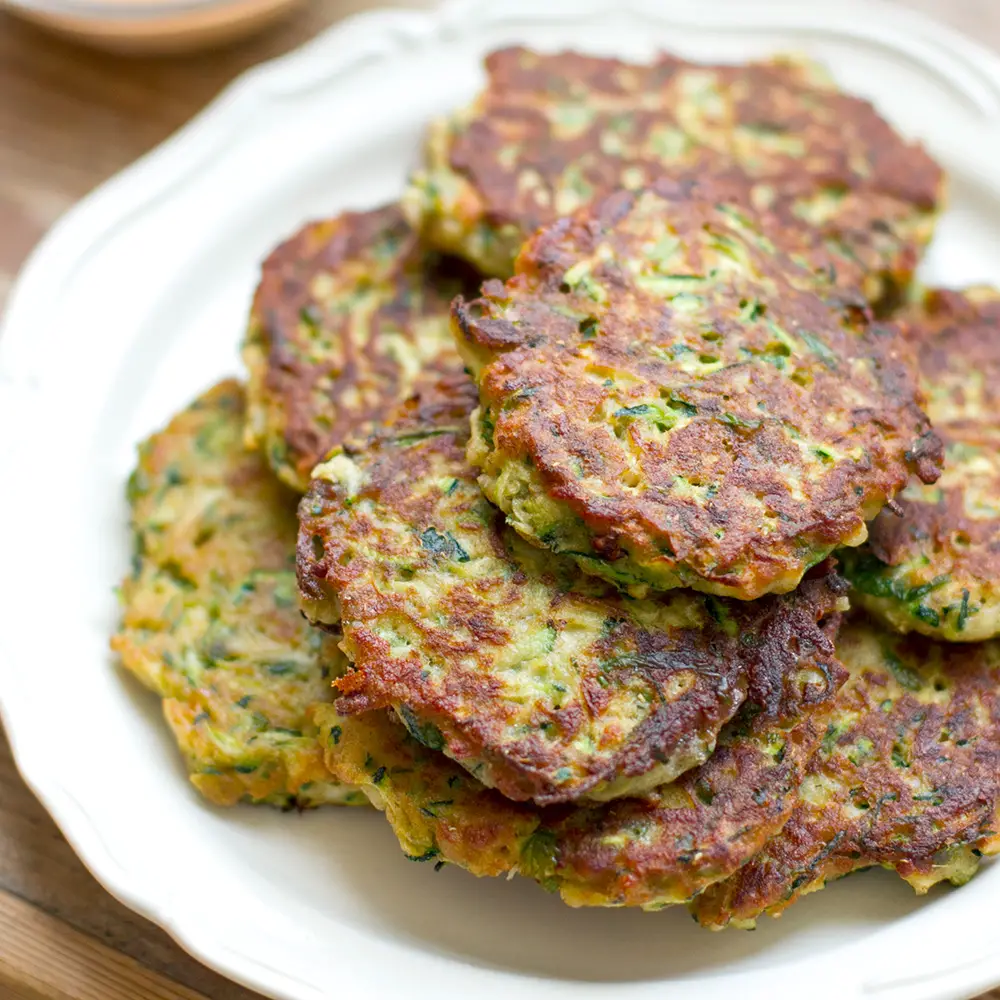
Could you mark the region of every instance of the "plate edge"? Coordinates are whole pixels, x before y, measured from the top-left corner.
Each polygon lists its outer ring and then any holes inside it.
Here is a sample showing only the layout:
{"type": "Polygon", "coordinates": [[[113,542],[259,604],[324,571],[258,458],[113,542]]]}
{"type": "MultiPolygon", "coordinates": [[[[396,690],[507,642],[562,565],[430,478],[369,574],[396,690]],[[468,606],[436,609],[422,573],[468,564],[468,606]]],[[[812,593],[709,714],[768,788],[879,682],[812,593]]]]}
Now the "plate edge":
{"type": "MultiPolygon", "coordinates": [[[[29,257],[16,282],[0,324],[0,383],[5,397],[12,387],[25,403],[39,388],[28,366],[27,379],[7,366],[13,329],[30,327],[21,316],[30,316],[36,275],[61,263],[60,270],[70,268],[95,238],[86,239],[74,254],[60,252],[62,243],[74,240],[117,189],[158,168],[165,180],[170,157],[196,142],[204,145],[197,162],[221,141],[202,138],[212,128],[253,109],[259,101],[269,99],[267,83],[279,82],[284,75],[312,76],[321,61],[325,73],[320,83],[329,83],[376,50],[387,56],[405,43],[431,38],[460,28],[465,19],[478,15],[488,17],[497,9],[484,0],[453,0],[429,12],[393,9],[358,14],[345,19],[294,51],[244,72],[174,135],[101,185],[74,206],[53,226],[29,257]],[[363,43],[363,51],[351,51],[346,42],[363,43]],[[330,54],[339,56],[331,67],[330,54]]],[[[276,970],[265,970],[249,955],[238,953],[219,941],[205,945],[200,935],[187,936],[183,925],[139,888],[143,880],[126,871],[102,845],[95,829],[90,837],[77,837],[69,814],[81,813],[73,797],[38,757],[30,762],[4,690],[0,692],[0,713],[18,772],[51,816],[84,864],[108,891],[126,905],[165,929],[185,951],[234,980],[282,1000],[310,1000],[321,995],[319,986],[305,995],[302,981],[292,982],[276,970]],[[247,967],[261,970],[256,978],[247,967]],[[286,981],[272,983],[274,974],[286,981]]],[[[850,9],[876,12],[897,27],[919,28],[911,38],[933,28],[935,45],[951,56],[975,55],[977,69],[989,78],[1000,96],[1000,58],[970,39],[924,15],[870,0],[837,5],[838,20],[850,9]]],[[[815,18],[808,9],[787,3],[721,0],[715,10],[728,6],[751,22],[760,10],[789,18],[785,26],[813,25],[832,19],[830,10],[815,18]]],[[[172,187],[176,180],[146,190],[146,196],[128,207],[126,219],[172,187]]],[[[609,10],[607,3],[585,1],[558,5],[579,19],[581,6],[593,13],[609,10]]],[[[519,6],[516,1],[504,5],[504,18],[537,16],[537,4],[519,6]]],[[[980,971],[975,981],[982,979],[982,954],[946,974],[980,971]]],[[[617,7],[646,13],[654,5],[638,0],[620,3],[617,7]]],[[[959,982],[938,984],[956,998],[964,988],[959,982]]],[[[102,237],[126,220],[119,217],[101,228],[102,237]]],[[[6,464],[12,453],[0,450],[0,463],[6,464]]],[[[0,656],[0,673],[7,671],[7,684],[12,676],[0,656]]],[[[872,995],[859,981],[857,996],[872,995]]],[[[1000,981],[1000,952],[996,957],[996,978],[1000,981]]],[[[894,47],[907,38],[885,38],[894,47]]],[[[664,12],[662,5],[655,7],[661,20],[664,12]]],[[[879,991],[893,984],[879,984],[879,991]]]]}

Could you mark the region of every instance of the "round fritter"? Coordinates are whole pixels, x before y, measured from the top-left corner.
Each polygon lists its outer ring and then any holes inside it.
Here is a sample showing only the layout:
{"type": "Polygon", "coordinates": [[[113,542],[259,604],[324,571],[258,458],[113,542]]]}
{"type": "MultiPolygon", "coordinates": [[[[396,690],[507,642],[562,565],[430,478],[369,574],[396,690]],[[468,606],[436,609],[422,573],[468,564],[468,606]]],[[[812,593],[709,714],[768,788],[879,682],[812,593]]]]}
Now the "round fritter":
{"type": "Polygon", "coordinates": [[[416,738],[456,759],[480,780],[512,799],[550,803],[642,793],[697,765],[711,753],[719,730],[747,699],[783,715],[801,699],[823,698],[829,686],[830,633],[843,600],[844,581],[821,570],[794,595],[747,605],[681,590],[658,599],[631,600],[606,583],[579,571],[572,561],[537,549],[504,526],[502,515],[487,502],[465,457],[467,418],[458,430],[441,423],[385,434],[359,454],[338,453],[315,470],[315,479],[300,506],[299,577],[306,614],[321,622],[340,624],[354,669],[338,680],[340,711],[355,713],[390,707],[416,738]]]}
{"type": "Polygon", "coordinates": [[[363,439],[404,399],[427,390],[437,379],[461,376],[464,369],[449,334],[448,306],[452,297],[471,283],[464,269],[443,264],[436,254],[422,250],[397,205],[350,214],[310,225],[275,250],[264,264],[243,349],[244,360],[249,372],[247,442],[264,449],[275,472],[289,485],[304,493],[311,469],[334,447],[351,438],[363,439]]]}
{"type": "Polygon", "coordinates": [[[275,480],[260,456],[243,450],[244,395],[239,383],[228,381],[216,386],[141,445],[128,490],[135,547],[132,572],[122,583],[123,622],[111,642],[125,667],[162,698],[164,714],[186,760],[192,782],[207,799],[225,806],[242,800],[280,805],[364,804],[360,792],[335,780],[325,767],[311,714],[316,704],[332,700],[330,673],[342,669],[343,659],[335,640],[305,624],[298,609],[294,569],[295,497],[275,480]]]}
{"type": "Polygon", "coordinates": [[[641,193],[620,192],[535,234],[518,258],[518,273],[506,283],[486,281],[481,299],[453,304],[456,338],[478,382],[482,405],[474,416],[469,459],[482,468],[481,486],[526,539],[576,558],[582,567],[642,596],[649,588],[687,587],[746,600],[794,589],[805,570],[840,545],[858,545],[866,539],[866,523],[904,486],[911,470],[932,482],[940,471],[940,447],[923,412],[904,340],[894,327],[872,323],[856,298],[827,286],[781,251],[786,235],[729,202],[726,184],[661,182],[641,193]]]}
{"type": "Polygon", "coordinates": [[[788,227],[813,226],[843,265],[867,272],[872,299],[890,296],[908,283],[922,247],[929,241],[944,188],[943,172],[919,146],[905,142],[865,101],[839,93],[823,68],[800,59],[781,58],[747,65],[698,65],[664,53],[648,66],[572,53],[542,54],[519,47],[493,52],[486,60],[487,86],[471,106],[431,126],[426,168],[415,173],[403,202],[432,244],[467,258],[488,274],[507,278],[523,241],[541,226],[619,188],[636,189],[664,176],[714,175],[734,165],[754,180],[753,203],[774,211],[788,227]]]}
{"type": "Polygon", "coordinates": [[[869,546],[844,556],[860,604],[901,632],[915,631],[950,641],[978,642],[1000,635],[1000,291],[978,287],[965,292],[931,291],[903,317],[916,351],[930,418],[946,447],[944,473],[933,487],[912,482],[901,495],[902,517],[885,511],[871,525],[869,546]]]}
{"type": "Polygon", "coordinates": [[[861,618],[843,626],[836,648],[850,675],[799,793],[801,802],[780,834],[737,874],[704,892],[692,905],[698,920],[709,926],[752,926],[756,918],[766,913],[777,916],[800,897],[849,872],[876,865],[895,870],[921,893],[945,879],[961,885],[975,873],[981,855],[1000,853],[1000,642],[967,646],[948,645],[917,636],[903,638],[861,618]]]}
{"type": "MultiPolygon", "coordinates": [[[[380,711],[342,718],[331,706],[318,711],[329,767],[344,780],[360,785],[376,807],[384,810],[405,853],[413,860],[453,863],[481,877],[517,873],[532,878],[573,906],[636,906],[652,909],[686,901],[710,884],[731,874],[784,825],[795,801],[795,790],[826,728],[832,698],[800,703],[791,716],[780,717],[747,706],[723,732],[709,761],[642,798],[626,798],[603,804],[540,807],[508,800],[423,743],[380,711]]],[[[835,692],[847,674],[839,664],[831,661],[829,692],[835,692]]]]}

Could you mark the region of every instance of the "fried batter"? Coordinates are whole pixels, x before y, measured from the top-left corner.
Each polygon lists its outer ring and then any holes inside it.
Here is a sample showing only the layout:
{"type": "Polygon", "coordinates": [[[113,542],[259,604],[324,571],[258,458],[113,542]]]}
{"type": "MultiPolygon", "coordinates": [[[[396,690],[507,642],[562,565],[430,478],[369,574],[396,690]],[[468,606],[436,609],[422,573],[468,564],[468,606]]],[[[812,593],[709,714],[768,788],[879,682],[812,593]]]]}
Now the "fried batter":
{"type": "Polygon", "coordinates": [[[480,388],[481,406],[474,416],[469,459],[482,469],[481,486],[525,539],[574,557],[583,568],[642,596],[651,588],[685,587],[746,600],[794,589],[805,571],[839,546],[863,543],[868,521],[904,486],[911,471],[931,483],[940,472],[940,444],[928,426],[903,339],[894,327],[871,323],[859,299],[823,283],[782,251],[791,236],[732,204],[727,184],[662,182],[639,194],[620,192],[536,234],[521,253],[515,278],[484,283],[482,299],[453,304],[456,338],[480,388]]]}
{"type": "Polygon", "coordinates": [[[863,619],[845,624],[836,647],[850,675],[799,794],[801,801],[784,829],[749,863],[729,879],[710,888],[692,903],[698,920],[709,927],[750,926],[763,914],[778,916],[802,895],[821,889],[831,880],[876,864],[896,871],[921,894],[942,880],[962,884],[974,875],[981,855],[1000,853],[1000,642],[966,646],[947,645],[916,636],[903,638],[863,619]]]}
{"type": "Polygon", "coordinates": [[[426,167],[413,176],[403,204],[430,243],[465,257],[491,276],[508,277],[521,244],[537,229],[619,188],[638,189],[662,177],[716,175],[735,166],[754,181],[753,204],[772,211],[786,227],[812,226],[840,264],[866,274],[871,299],[891,298],[907,284],[923,247],[929,241],[944,189],[943,172],[920,146],[904,141],[866,101],[840,93],[822,66],[788,56],[746,65],[699,65],[664,53],[648,66],[568,52],[545,54],[512,47],[491,54],[486,60],[487,86],[471,106],[431,126],[426,167]]]}
{"type": "Polygon", "coordinates": [[[903,317],[916,351],[930,418],[946,449],[944,473],[933,487],[912,482],[900,496],[903,516],[883,511],[871,526],[868,546],[844,558],[859,603],[898,631],[913,631],[954,642],[977,642],[1000,635],[1000,291],[978,287],[965,292],[931,291],[903,317]]]}
{"type": "Polygon", "coordinates": [[[719,731],[747,699],[779,715],[801,700],[823,699],[829,691],[830,631],[842,602],[843,580],[822,572],[791,596],[747,604],[681,591],[653,600],[628,600],[614,587],[579,571],[572,561],[537,549],[504,526],[502,515],[486,501],[465,458],[467,408],[457,428],[447,421],[396,428],[354,455],[341,451],[315,470],[316,478],[300,506],[299,579],[307,615],[326,624],[343,623],[344,647],[355,668],[338,681],[340,711],[350,714],[390,707],[419,741],[454,758],[485,784],[514,799],[544,804],[642,793],[701,763],[712,751],[719,731]]]}
{"type": "MultiPolygon", "coordinates": [[[[635,906],[653,909],[685,901],[714,882],[732,873],[782,827],[795,801],[794,791],[803,775],[806,762],[821,740],[832,701],[823,698],[796,706],[791,715],[780,717],[745,707],[720,736],[717,748],[706,763],[642,798],[621,799],[602,805],[539,807],[511,801],[484,786],[463,769],[412,736],[380,711],[342,718],[329,706],[318,712],[330,768],[344,780],[360,785],[376,807],[384,810],[404,852],[413,860],[453,863],[481,877],[517,873],[533,879],[572,906],[635,906]]],[[[830,691],[835,691],[846,677],[842,666],[830,660],[830,691]]]]}
{"type": "Polygon", "coordinates": [[[342,669],[343,659],[335,640],[306,625],[298,610],[294,571],[295,497],[275,480],[260,456],[243,450],[244,393],[238,382],[226,381],[209,391],[143,444],[128,488],[135,542],[133,569],[121,586],[124,621],[111,643],[126,668],[163,699],[163,713],[183,754],[195,787],[210,801],[227,806],[241,800],[279,805],[364,804],[364,795],[338,781],[326,770],[311,714],[316,704],[332,700],[330,672],[342,669]]]}
{"type": "Polygon", "coordinates": [[[391,205],[373,211],[344,214],[332,220],[312,224],[275,250],[264,264],[243,349],[244,362],[249,370],[247,444],[261,447],[279,478],[301,493],[308,487],[310,469],[332,448],[351,438],[363,439],[377,427],[389,412],[411,395],[432,391],[437,380],[462,377],[463,367],[449,334],[447,312],[451,298],[471,283],[463,268],[447,267],[435,254],[421,249],[397,206],[391,205]]]}

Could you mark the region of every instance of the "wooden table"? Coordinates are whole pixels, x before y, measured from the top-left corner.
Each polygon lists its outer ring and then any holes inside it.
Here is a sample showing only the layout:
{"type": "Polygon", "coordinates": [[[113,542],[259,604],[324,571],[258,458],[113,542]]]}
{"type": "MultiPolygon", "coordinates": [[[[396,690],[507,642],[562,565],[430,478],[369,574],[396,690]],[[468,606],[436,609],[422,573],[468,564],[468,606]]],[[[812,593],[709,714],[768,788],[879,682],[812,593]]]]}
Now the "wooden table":
{"type": "MultiPolygon", "coordinates": [[[[238,74],[259,61],[287,51],[345,15],[376,5],[369,0],[315,0],[314,4],[260,38],[211,55],[157,60],[133,60],[97,54],[49,37],[0,12],[0,307],[24,256],[55,218],[91,188],[166,138],[238,74]]],[[[208,997],[218,1000],[250,1000],[257,995],[227,982],[184,954],[164,933],[113,900],[86,871],[17,774],[0,731],[0,1000],[154,1000],[208,997]]],[[[995,0],[898,0],[908,6],[928,11],[1000,49],[1000,3],[995,0]]],[[[397,6],[428,7],[426,0],[395,0],[397,6]]]]}

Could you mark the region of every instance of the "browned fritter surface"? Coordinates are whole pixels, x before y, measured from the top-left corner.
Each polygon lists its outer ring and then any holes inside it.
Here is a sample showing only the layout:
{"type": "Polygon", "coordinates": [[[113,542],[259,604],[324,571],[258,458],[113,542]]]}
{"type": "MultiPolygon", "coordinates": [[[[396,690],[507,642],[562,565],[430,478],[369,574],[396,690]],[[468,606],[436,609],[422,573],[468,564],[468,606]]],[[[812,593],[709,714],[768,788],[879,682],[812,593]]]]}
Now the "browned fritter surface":
{"type": "Polygon", "coordinates": [[[244,357],[250,376],[248,442],[262,448],[278,476],[301,493],[308,484],[310,470],[330,449],[348,439],[364,440],[401,401],[432,390],[437,379],[461,376],[463,368],[449,335],[447,313],[450,299],[471,282],[465,267],[444,264],[437,255],[421,248],[397,205],[364,212],[352,212],[308,226],[275,250],[264,263],[244,347],[244,357]]]}
{"type": "MultiPolygon", "coordinates": [[[[605,805],[539,807],[511,801],[484,786],[454,762],[417,741],[380,711],[342,718],[330,707],[319,714],[329,766],[343,780],[358,784],[385,813],[405,853],[414,860],[453,863],[481,877],[517,873],[532,878],[573,906],[636,906],[654,909],[684,901],[737,869],[786,823],[808,760],[825,732],[832,698],[798,706],[790,717],[744,711],[723,733],[710,760],[643,798],[620,799],[605,805]]],[[[831,693],[841,685],[846,672],[831,661],[831,693]]]]}
{"type": "Polygon", "coordinates": [[[125,667],[162,698],[164,715],[183,754],[194,785],[208,800],[228,806],[241,800],[302,807],[331,803],[365,804],[362,793],[336,782],[325,768],[312,713],[315,704],[332,701],[331,676],[342,671],[344,659],[334,638],[310,627],[298,612],[295,579],[295,496],[275,479],[260,455],[243,448],[244,388],[230,379],[206,392],[140,445],[128,492],[134,541],[133,571],[121,584],[122,623],[110,642],[125,667]]]}
{"type": "Polygon", "coordinates": [[[692,904],[698,919],[707,926],[748,925],[765,913],[777,916],[800,897],[849,872],[876,865],[894,869],[921,893],[940,880],[966,881],[976,869],[979,855],[1000,850],[1000,642],[952,646],[919,636],[896,636],[862,618],[843,626],[836,648],[851,676],[840,694],[826,733],[799,794],[802,801],[781,833],[733,877],[709,889],[692,904]]]}
{"type": "Polygon", "coordinates": [[[471,106],[431,128],[427,169],[416,174],[407,199],[433,242],[465,255],[488,273],[507,277],[520,243],[539,227],[621,187],[635,190],[659,178],[716,174],[735,165],[755,182],[754,204],[771,209],[788,227],[811,223],[846,267],[861,266],[871,277],[875,296],[887,291],[879,277],[898,287],[905,285],[930,234],[945,182],[941,169],[919,145],[903,140],[868,102],[839,92],[821,67],[798,58],[741,65],[699,65],[665,53],[646,65],[570,52],[546,54],[514,46],[486,57],[487,85],[471,106]]]}
{"type": "Polygon", "coordinates": [[[977,642],[1000,635],[1000,291],[976,287],[965,292],[934,290],[903,314],[903,322],[916,352],[931,421],[946,447],[944,474],[932,487],[913,482],[901,495],[902,517],[884,511],[872,525],[868,547],[846,561],[859,601],[897,630],[918,632],[952,641],[977,642]]]}
{"type": "Polygon", "coordinates": [[[839,545],[857,545],[865,539],[865,523],[904,486],[911,471],[932,482],[940,471],[940,445],[929,428],[903,339],[892,326],[872,323],[856,294],[833,289],[791,258],[799,247],[797,237],[732,204],[730,184],[708,180],[699,184],[662,181],[643,193],[620,192],[539,232],[524,246],[514,279],[484,283],[482,299],[453,305],[456,338],[479,383],[481,400],[468,457],[483,469],[482,487],[524,537],[577,558],[583,567],[633,590],[683,586],[744,599],[792,589],[805,571],[839,545]]]}
{"type": "Polygon", "coordinates": [[[300,507],[299,577],[308,616],[341,625],[354,670],[339,681],[341,711],[354,714],[391,706],[417,737],[452,756],[483,781],[513,799],[546,803],[634,794],[663,783],[706,759],[721,728],[747,700],[774,714],[794,714],[800,698],[822,698],[828,687],[829,632],[842,601],[842,581],[829,575],[808,581],[796,594],[748,604],[680,591],[652,600],[629,600],[614,587],[580,571],[573,562],[525,543],[486,500],[465,457],[467,409],[459,427],[439,422],[398,429],[353,454],[338,454],[322,465],[300,507]]]}
{"type": "Polygon", "coordinates": [[[964,291],[940,289],[927,291],[922,301],[903,313],[903,320],[917,352],[919,368],[927,387],[928,409],[934,421],[971,435],[1000,436],[1000,291],[987,287],[974,287],[964,291]]]}

